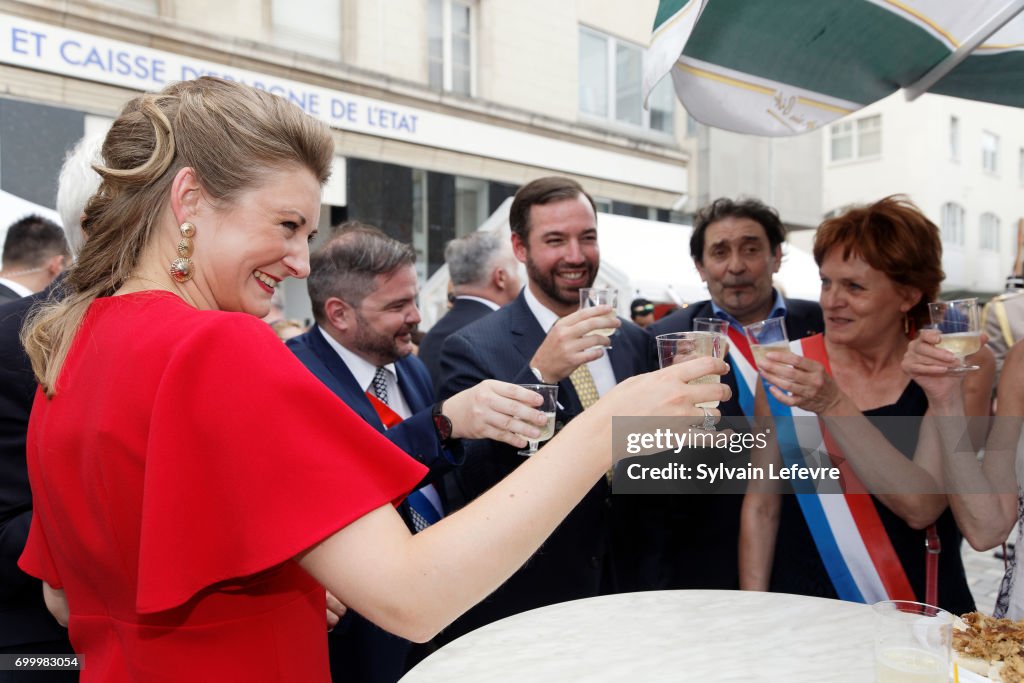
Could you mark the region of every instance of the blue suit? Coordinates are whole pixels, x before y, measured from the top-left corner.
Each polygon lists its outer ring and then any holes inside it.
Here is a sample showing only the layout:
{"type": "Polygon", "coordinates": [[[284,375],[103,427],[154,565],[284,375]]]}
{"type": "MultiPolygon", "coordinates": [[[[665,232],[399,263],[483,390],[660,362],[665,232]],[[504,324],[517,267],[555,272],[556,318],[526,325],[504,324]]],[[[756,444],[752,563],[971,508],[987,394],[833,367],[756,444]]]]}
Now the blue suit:
{"type": "Polygon", "coordinates": [[[451,309],[432,326],[420,343],[418,356],[423,362],[429,372],[435,388],[440,390],[443,380],[441,372],[440,359],[443,342],[454,332],[491,313],[494,310],[482,302],[471,299],[457,298],[451,309]]]}
{"type": "MultiPolygon", "coordinates": [[[[477,627],[515,613],[563,601],[594,596],[608,588],[609,533],[609,487],[603,479],[591,489],[534,556],[499,589],[440,635],[446,641],[477,627]]],[[[522,292],[513,302],[448,336],[442,348],[441,363],[443,382],[440,396],[447,397],[489,378],[520,384],[537,382],[528,363],[546,336],[527,303],[522,292]]],[[[512,446],[485,440],[466,443],[466,461],[456,475],[467,499],[475,498],[517,468],[524,460],[512,446]]],[[[617,382],[657,367],[652,343],[646,331],[625,320],[607,353],[617,382]]],[[[556,430],[584,410],[569,378],[559,381],[558,400],[561,406],[556,415],[556,430]]]]}
{"type": "MultiPolygon", "coordinates": [[[[320,330],[315,327],[309,331],[287,341],[287,345],[306,367],[365,421],[410,455],[431,469],[423,483],[434,483],[445,500],[441,478],[462,460],[462,447],[458,443],[447,449],[438,438],[430,411],[435,400],[429,375],[421,362],[412,354],[395,362],[399,387],[412,413],[411,417],[387,430],[370,401],[343,360],[324,338],[320,330]]],[[[333,680],[379,683],[398,680],[404,673],[411,643],[384,631],[350,610],[328,639],[333,680]]],[[[399,510],[411,531],[412,525],[407,501],[401,504],[399,510]]]]}

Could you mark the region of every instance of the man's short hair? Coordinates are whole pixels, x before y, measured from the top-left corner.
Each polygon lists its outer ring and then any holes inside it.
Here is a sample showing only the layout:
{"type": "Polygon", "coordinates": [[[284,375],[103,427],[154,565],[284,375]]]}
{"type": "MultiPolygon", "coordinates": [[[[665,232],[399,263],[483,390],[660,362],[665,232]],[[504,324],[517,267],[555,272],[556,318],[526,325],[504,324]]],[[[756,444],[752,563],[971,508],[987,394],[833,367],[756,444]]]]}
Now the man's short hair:
{"type": "Polygon", "coordinates": [[[451,240],[446,246],[444,256],[449,269],[449,276],[454,286],[473,285],[483,285],[489,276],[496,256],[500,254],[507,240],[493,233],[477,231],[469,235],[451,240]]]}
{"type": "Polygon", "coordinates": [[[705,234],[709,225],[720,220],[728,218],[746,218],[759,223],[764,229],[772,251],[784,242],[786,231],[777,211],[759,200],[752,198],[733,200],[729,198],[720,198],[699,210],[694,219],[694,226],[690,241],[690,249],[692,260],[703,264],[703,251],[705,243],[705,234]]]}
{"type": "Polygon", "coordinates": [[[8,228],[2,255],[3,269],[9,269],[13,267],[26,268],[35,268],[44,265],[46,261],[56,255],[69,256],[68,244],[62,228],[54,222],[37,214],[32,214],[15,222],[8,228]]]}
{"type": "Polygon", "coordinates": [[[630,305],[630,309],[631,319],[635,321],[639,317],[651,314],[653,314],[655,310],[655,306],[650,300],[641,297],[633,300],[630,305]]]}
{"type": "Polygon", "coordinates": [[[360,306],[364,298],[374,291],[376,276],[391,274],[401,267],[415,265],[415,252],[411,245],[395,240],[374,226],[351,220],[339,226],[331,239],[310,257],[310,270],[307,285],[315,320],[319,323],[325,322],[325,305],[328,298],[337,297],[354,307],[360,306]]]}
{"type": "Polygon", "coordinates": [[[574,199],[580,196],[585,197],[590,204],[596,217],[596,206],[591,196],[585,192],[580,184],[569,178],[558,176],[550,176],[534,180],[520,188],[516,194],[511,207],[509,219],[512,232],[525,244],[530,230],[530,213],[533,206],[538,205],[544,205],[553,202],[574,199]]]}

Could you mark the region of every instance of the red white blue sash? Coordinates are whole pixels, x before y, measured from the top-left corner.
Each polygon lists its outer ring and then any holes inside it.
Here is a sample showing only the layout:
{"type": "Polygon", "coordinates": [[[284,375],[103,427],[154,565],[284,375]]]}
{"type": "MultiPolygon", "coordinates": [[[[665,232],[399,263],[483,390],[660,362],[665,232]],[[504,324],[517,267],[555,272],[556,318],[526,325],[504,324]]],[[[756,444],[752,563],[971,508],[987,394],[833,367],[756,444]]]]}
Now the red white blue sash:
{"type": "Polygon", "coordinates": [[[727,332],[730,344],[730,349],[726,359],[729,363],[737,386],[737,399],[744,416],[754,416],[754,397],[759,378],[754,358],[747,338],[743,332],[736,329],[730,324],[727,332]]]}
{"type": "MultiPolygon", "coordinates": [[[[828,493],[815,490],[814,481],[794,482],[798,501],[821,558],[840,599],[868,603],[891,599],[916,600],[914,592],[871,498],[822,422],[813,413],[777,402],[769,391],[768,397],[772,413],[776,418],[789,416],[804,418],[799,420],[777,419],[775,426],[785,466],[816,467],[830,464],[839,468],[843,492],[828,493]]],[[[790,343],[790,351],[821,363],[831,375],[823,335],[819,334],[790,343]]]]}

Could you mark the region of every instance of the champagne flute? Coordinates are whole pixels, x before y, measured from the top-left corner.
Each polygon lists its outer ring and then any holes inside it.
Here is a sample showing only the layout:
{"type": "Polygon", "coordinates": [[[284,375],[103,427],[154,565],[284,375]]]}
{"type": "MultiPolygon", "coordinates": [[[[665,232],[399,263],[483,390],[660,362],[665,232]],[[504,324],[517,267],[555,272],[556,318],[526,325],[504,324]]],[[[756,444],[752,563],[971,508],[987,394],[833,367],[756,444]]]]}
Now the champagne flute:
{"type": "Polygon", "coordinates": [[[556,417],[558,385],[540,384],[521,384],[518,385],[541,395],[543,402],[537,409],[546,415],[547,421],[540,434],[536,439],[526,437],[529,444],[528,448],[517,452],[521,456],[530,456],[538,452],[539,442],[548,440],[554,435],[555,417],[556,417]]]}
{"type": "Polygon", "coordinates": [[[966,365],[965,357],[980,351],[981,341],[980,313],[977,297],[943,302],[929,303],[929,312],[933,326],[940,332],[942,336],[938,346],[953,353],[960,361],[959,367],[951,368],[946,372],[953,374],[980,370],[980,365],[966,365]]]}
{"type": "MultiPolygon", "coordinates": [[[[724,354],[723,338],[719,333],[703,331],[679,332],[660,335],[656,337],[660,367],[664,368],[674,364],[700,357],[710,356],[716,358],[722,358],[724,354]]],[[[721,376],[717,374],[708,374],[690,381],[687,384],[698,384],[721,383],[721,376]]],[[[699,403],[694,404],[699,408],[716,408],[720,405],[718,400],[699,403]]]]}

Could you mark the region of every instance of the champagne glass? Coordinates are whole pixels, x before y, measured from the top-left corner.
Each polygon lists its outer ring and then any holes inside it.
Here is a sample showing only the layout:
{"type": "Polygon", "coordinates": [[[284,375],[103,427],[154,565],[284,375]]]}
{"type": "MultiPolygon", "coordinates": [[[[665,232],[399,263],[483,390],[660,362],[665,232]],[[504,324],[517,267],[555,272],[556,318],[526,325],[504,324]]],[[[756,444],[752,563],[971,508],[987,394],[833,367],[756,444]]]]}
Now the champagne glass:
{"type": "Polygon", "coordinates": [[[970,298],[943,302],[928,303],[932,324],[942,335],[938,346],[951,352],[959,359],[961,366],[947,370],[952,374],[979,370],[980,366],[966,364],[965,358],[979,350],[981,346],[980,312],[977,298],[970,298]]]}
{"type": "Polygon", "coordinates": [[[546,414],[547,421],[540,434],[535,440],[526,437],[529,444],[528,448],[517,452],[521,456],[531,456],[538,451],[539,442],[553,438],[557,405],[558,385],[540,384],[520,384],[518,385],[541,395],[543,402],[537,409],[546,414]]]}
{"type": "MultiPolygon", "coordinates": [[[[724,354],[724,348],[723,337],[718,333],[703,331],[679,332],[660,335],[656,337],[660,367],[664,368],[674,364],[700,357],[710,356],[716,358],[722,358],[724,354]]],[[[690,381],[688,384],[698,384],[721,383],[721,376],[716,374],[709,374],[690,381]]],[[[720,405],[718,400],[699,403],[694,404],[699,408],[716,408],[720,405]]]]}
{"type": "Polygon", "coordinates": [[[893,600],[880,602],[873,605],[875,616],[874,644],[876,681],[880,683],[893,683],[909,681],[924,683],[947,683],[949,676],[953,622],[953,616],[944,610],[923,603],[893,600]]]}
{"type": "Polygon", "coordinates": [[[772,352],[789,351],[789,344],[788,335],[783,317],[776,317],[767,319],[744,327],[756,364],[761,364],[766,358],[766,354],[772,352]]]}
{"type": "Polygon", "coordinates": [[[727,355],[729,351],[728,329],[729,327],[729,322],[720,318],[710,317],[698,317],[693,319],[693,330],[711,332],[721,335],[723,347],[722,352],[723,357],[727,355]]]}
{"type": "MultiPolygon", "coordinates": [[[[606,288],[591,287],[579,289],[580,299],[580,309],[602,305],[609,305],[615,310],[617,310],[617,290],[606,288]]],[[[609,337],[615,332],[615,328],[604,328],[602,329],[593,330],[590,334],[599,335],[609,337]]],[[[609,344],[608,348],[612,348],[609,344]]]]}

